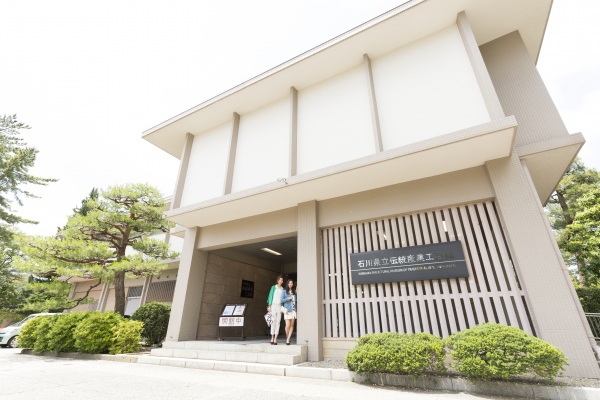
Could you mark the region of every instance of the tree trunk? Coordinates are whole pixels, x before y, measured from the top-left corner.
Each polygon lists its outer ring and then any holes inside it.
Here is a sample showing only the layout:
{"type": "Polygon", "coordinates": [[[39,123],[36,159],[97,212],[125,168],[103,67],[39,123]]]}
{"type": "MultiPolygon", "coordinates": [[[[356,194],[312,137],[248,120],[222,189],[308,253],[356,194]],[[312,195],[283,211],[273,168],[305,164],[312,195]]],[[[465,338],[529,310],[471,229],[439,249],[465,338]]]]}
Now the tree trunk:
{"type": "Polygon", "coordinates": [[[569,208],[565,198],[562,192],[556,191],[558,201],[561,208],[563,212],[564,218],[567,226],[573,223],[573,219],[571,215],[569,213],[569,208]]]}
{"type": "Polygon", "coordinates": [[[121,271],[116,271],[114,277],[115,299],[114,311],[120,313],[118,314],[124,315],[125,307],[125,272],[121,271]]]}

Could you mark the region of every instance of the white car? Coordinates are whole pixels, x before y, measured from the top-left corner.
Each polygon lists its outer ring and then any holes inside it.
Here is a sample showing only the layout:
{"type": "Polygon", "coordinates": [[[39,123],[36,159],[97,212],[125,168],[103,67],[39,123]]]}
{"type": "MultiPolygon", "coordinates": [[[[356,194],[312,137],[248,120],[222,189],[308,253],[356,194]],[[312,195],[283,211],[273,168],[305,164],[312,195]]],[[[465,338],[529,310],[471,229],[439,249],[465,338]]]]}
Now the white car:
{"type": "Polygon", "coordinates": [[[31,314],[22,320],[14,324],[8,326],[4,328],[0,329],[0,347],[14,347],[16,337],[19,335],[21,327],[25,325],[26,322],[34,318],[41,316],[51,315],[55,315],[57,313],[39,313],[35,314],[31,314]]]}

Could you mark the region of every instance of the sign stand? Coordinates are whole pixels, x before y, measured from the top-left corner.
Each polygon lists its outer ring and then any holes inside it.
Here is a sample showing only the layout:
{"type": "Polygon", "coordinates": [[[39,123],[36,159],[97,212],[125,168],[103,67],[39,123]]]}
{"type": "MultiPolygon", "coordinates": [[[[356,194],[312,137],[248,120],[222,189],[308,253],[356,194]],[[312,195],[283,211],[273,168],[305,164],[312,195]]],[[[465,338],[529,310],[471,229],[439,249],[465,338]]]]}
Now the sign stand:
{"type": "Polygon", "coordinates": [[[247,308],[247,304],[226,304],[223,309],[222,313],[219,317],[218,334],[218,340],[224,340],[221,334],[221,327],[230,328],[237,328],[241,327],[241,335],[240,340],[245,340],[244,330],[245,318],[245,313],[247,308]]]}

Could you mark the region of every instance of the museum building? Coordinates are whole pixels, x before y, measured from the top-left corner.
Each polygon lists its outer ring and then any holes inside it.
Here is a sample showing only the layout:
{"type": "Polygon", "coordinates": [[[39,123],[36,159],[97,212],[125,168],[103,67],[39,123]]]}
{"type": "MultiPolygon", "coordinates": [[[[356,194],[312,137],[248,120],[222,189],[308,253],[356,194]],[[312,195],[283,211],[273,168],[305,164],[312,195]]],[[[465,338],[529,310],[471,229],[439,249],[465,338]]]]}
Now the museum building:
{"type": "Polygon", "coordinates": [[[299,303],[296,344],[308,346],[308,359],[342,358],[361,335],[379,332],[429,332],[443,337],[486,321],[516,326],[561,348],[569,358],[568,376],[600,377],[594,350],[594,341],[542,207],[585,141],[581,134],[569,134],[535,66],[553,1],[485,0],[412,0],[221,94],[143,133],[144,139],[181,160],[168,218],[178,225],[170,235],[184,238],[176,277],[167,342],[217,338],[219,316],[227,303],[246,304],[247,335],[265,334],[266,296],[278,273],[297,278],[299,303]]]}

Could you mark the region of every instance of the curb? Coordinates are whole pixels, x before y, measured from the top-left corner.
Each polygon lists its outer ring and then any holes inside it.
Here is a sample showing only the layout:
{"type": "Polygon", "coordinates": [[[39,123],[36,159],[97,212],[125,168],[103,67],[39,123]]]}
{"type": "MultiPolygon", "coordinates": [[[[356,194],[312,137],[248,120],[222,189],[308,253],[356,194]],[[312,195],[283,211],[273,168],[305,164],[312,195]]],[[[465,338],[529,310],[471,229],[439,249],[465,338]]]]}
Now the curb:
{"type": "Polygon", "coordinates": [[[472,381],[459,377],[424,376],[420,377],[386,374],[371,374],[363,375],[344,369],[304,367],[300,364],[291,366],[220,361],[164,358],[141,354],[120,354],[116,355],[98,354],[45,352],[40,354],[33,353],[32,349],[23,349],[20,354],[48,356],[53,357],[135,363],[176,367],[274,375],[291,377],[375,384],[389,386],[442,391],[459,392],[495,396],[517,397],[533,399],[553,400],[558,399],[600,400],[600,389],[596,388],[565,386],[553,386],[511,382],[479,381],[472,381]]]}
{"type": "Polygon", "coordinates": [[[557,399],[600,400],[600,389],[596,388],[583,387],[539,385],[516,382],[473,381],[460,377],[439,377],[435,376],[419,377],[385,374],[371,374],[367,375],[358,375],[355,381],[361,383],[365,382],[389,386],[435,390],[439,390],[496,396],[517,397],[535,399],[553,400],[557,399]]]}

